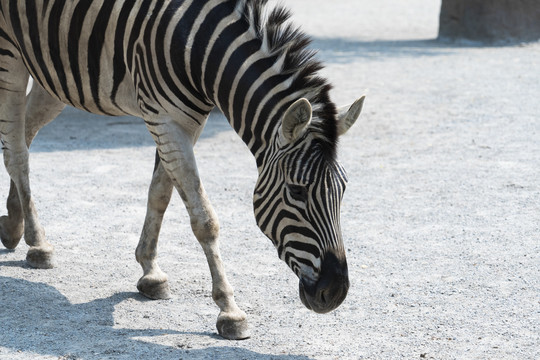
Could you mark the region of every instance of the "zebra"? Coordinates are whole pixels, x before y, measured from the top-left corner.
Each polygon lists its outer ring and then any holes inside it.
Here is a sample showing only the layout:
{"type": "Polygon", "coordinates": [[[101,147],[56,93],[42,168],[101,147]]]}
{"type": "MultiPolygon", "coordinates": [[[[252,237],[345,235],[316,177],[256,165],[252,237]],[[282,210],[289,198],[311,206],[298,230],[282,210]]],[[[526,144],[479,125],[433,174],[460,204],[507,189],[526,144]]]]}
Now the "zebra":
{"type": "Polygon", "coordinates": [[[157,265],[157,243],[163,216],[175,188],[189,212],[192,230],[206,255],[212,278],[212,297],[220,309],[216,326],[219,334],[228,339],[242,339],[250,336],[246,315],[235,303],[233,290],[226,277],[219,249],[219,223],[199,177],[193,149],[212,109],[217,106],[253,155],[258,173],[253,196],[253,207],[257,225],[273,243],[279,256],[299,278],[299,296],[304,306],[318,313],[330,312],[341,304],[349,289],[348,269],[340,225],[340,205],[348,177],[336,157],[337,141],[355,122],[363,108],[363,95],[350,106],[338,109],[330,99],[331,84],[319,75],[322,65],[310,47],[311,39],[291,22],[289,11],[280,6],[270,8],[264,0],[11,0],[0,0],[0,131],[5,165],[11,180],[7,203],[8,215],[0,217],[0,236],[5,248],[14,249],[23,235],[28,247],[26,262],[34,268],[50,268],[54,266],[53,246],[47,241],[32,199],[29,182],[28,148],[40,129],[55,118],[67,104],[92,113],[107,115],[132,115],[143,119],[156,144],[156,160],[148,195],[146,215],[135,257],[144,271],[136,286],[143,295],[153,299],[170,298],[168,277],[157,265]],[[24,96],[29,75],[35,80],[30,95],[24,96]]]}

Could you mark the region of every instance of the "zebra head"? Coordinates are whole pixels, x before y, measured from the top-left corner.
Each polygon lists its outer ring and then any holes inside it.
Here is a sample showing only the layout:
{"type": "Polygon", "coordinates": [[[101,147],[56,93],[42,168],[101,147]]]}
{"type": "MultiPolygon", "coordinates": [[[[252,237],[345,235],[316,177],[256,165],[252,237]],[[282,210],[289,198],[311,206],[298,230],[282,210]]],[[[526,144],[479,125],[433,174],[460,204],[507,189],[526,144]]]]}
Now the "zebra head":
{"type": "MultiPolygon", "coordinates": [[[[335,159],[335,150],[328,154],[328,141],[317,124],[319,119],[312,117],[312,107],[308,100],[300,99],[292,104],[285,112],[268,156],[260,170],[254,194],[254,208],[257,224],[266,236],[270,238],[277,250],[279,256],[299,278],[299,292],[301,300],[306,307],[318,313],[326,313],[338,307],[346,297],[349,287],[348,270],[340,225],[340,206],[347,182],[346,174],[343,168],[335,159]]],[[[333,120],[335,135],[340,135],[346,132],[359,116],[363,104],[364,96],[353,104],[349,109],[338,114],[337,121],[333,120]]]]}

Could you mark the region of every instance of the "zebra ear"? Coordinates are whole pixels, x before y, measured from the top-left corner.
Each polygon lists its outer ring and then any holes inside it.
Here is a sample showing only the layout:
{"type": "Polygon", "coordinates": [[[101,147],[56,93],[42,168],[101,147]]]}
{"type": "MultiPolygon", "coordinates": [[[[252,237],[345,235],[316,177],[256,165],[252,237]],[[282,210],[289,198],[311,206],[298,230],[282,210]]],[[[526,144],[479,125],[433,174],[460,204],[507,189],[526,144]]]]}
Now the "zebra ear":
{"type": "Polygon", "coordinates": [[[286,111],[282,121],[282,128],[281,126],[282,136],[289,142],[293,142],[301,136],[311,121],[312,115],[312,109],[311,105],[307,99],[301,98],[293,103],[286,111]]]}
{"type": "Polygon", "coordinates": [[[338,109],[338,136],[340,136],[347,132],[351,126],[355,123],[361,112],[365,98],[365,95],[364,95],[353,103],[350,107],[348,106],[338,109]]]}

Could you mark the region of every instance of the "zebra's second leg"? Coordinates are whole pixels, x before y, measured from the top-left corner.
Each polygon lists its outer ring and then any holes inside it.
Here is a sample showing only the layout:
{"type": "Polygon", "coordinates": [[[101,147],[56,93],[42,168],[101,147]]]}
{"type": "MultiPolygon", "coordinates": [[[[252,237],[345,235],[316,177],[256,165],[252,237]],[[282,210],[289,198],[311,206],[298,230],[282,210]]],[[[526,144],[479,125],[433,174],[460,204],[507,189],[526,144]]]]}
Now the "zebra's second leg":
{"type": "Polygon", "coordinates": [[[153,176],[148,195],[147,210],[144,224],[141,236],[136,251],[136,259],[142,267],[144,273],[137,283],[138,290],[144,295],[152,299],[165,299],[170,298],[170,294],[167,275],[160,269],[157,263],[157,246],[158,238],[164,214],[171,198],[173,188],[173,184],[162,165],[158,154],[156,150],[156,161],[153,176]]]}
{"type": "Polygon", "coordinates": [[[181,197],[189,213],[192,230],[203,249],[208,263],[212,279],[212,295],[213,299],[220,309],[216,325],[219,333],[222,337],[229,339],[244,339],[250,337],[246,314],[238,307],[235,301],[232,287],[227,280],[219,248],[219,225],[217,217],[209,201],[199,176],[193,149],[195,138],[189,132],[174,124],[168,124],[154,127],[150,129],[156,140],[162,164],[181,197]]]}
{"type": "MultiPolygon", "coordinates": [[[[44,230],[40,224],[31,194],[29,180],[29,158],[28,145],[32,140],[39,129],[47,122],[53,119],[59,111],[59,105],[40,88],[28,99],[28,115],[26,115],[25,106],[27,102],[25,94],[28,74],[21,61],[11,58],[5,67],[10,70],[3,73],[2,84],[0,92],[0,115],[3,120],[0,124],[0,133],[2,137],[4,154],[4,162],[16,191],[10,191],[12,198],[8,200],[8,213],[15,214],[12,218],[16,220],[19,224],[23,224],[25,241],[29,246],[26,259],[28,264],[35,268],[53,268],[53,246],[45,240],[44,230]],[[20,208],[15,204],[18,196],[20,208]]],[[[9,242],[10,246],[16,246],[16,242],[9,242]]]]}
{"type": "Polygon", "coordinates": [[[0,218],[0,239],[3,245],[8,249],[15,249],[19,243],[24,233],[24,222],[22,210],[17,191],[17,189],[13,181],[10,181],[10,187],[6,204],[8,215],[2,216],[0,218]]]}
{"type": "MultiPolygon", "coordinates": [[[[65,106],[64,104],[51,96],[36,82],[34,81],[32,90],[27,98],[25,117],[25,140],[28,148],[40,129],[55,118],[65,106]]],[[[24,233],[24,218],[21,205],[14,181],[10,181],[10,188],[6,204],[8,215],[0,217],[0,239],[5,247],[9,249],[14,249],[18,244],[24,233]]]]}

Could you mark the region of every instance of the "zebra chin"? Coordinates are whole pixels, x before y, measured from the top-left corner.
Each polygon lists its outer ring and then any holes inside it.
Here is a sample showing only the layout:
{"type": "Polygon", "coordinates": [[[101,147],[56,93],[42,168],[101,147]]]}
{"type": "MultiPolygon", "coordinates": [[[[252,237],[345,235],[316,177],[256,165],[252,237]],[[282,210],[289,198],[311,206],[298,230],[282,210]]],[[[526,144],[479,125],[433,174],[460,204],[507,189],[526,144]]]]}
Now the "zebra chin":
{"type": "Polygon", "coordinates": [[[328,253],[323,262],[319,279],[315,282],[306,279],[300,278],[299,285],[299,295],[302,302],[307,308],[317,313],[327,313],[337,308],[345,299],[350,285],[348,275],[348,268],[345,260],[340,261],[333,253],[328,253]]]}

